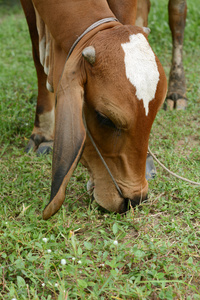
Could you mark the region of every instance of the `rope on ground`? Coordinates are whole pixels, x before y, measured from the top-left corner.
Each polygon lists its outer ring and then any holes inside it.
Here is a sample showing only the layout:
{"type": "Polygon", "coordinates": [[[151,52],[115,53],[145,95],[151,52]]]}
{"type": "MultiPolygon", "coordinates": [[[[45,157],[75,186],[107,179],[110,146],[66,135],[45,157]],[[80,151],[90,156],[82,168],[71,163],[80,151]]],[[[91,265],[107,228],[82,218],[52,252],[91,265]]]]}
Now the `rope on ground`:
{"type": "Polygon", "coordinates": [[[169,173],[177,178],[187,182],[191,184],[200,186],[200,182],[198,182],[192,181],[179,175],[178,175],[175,173],[169,170],[165,165],[161,163],[150,149],[148,146],[148,150],[151,155],[159,165],[169,173]]]}

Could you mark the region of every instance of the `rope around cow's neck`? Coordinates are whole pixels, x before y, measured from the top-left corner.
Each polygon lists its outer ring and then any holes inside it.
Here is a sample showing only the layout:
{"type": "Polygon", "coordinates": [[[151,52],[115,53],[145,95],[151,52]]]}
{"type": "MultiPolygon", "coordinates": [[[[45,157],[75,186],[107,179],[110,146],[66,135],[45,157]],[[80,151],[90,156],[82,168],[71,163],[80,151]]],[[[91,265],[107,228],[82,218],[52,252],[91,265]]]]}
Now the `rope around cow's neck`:
{"type": "Polygon", "coordinates": [[[191,184],[200,186],[200,182],[198,182],[192,181],[179,175],[178,175],[175,173],[169,170],[165,165],[161,163],[150,149],[148,146],[148,150],[151,155],[160,166],[164,169],[170,174],[177,178],[187,182],[191,184]]]}
{"type": "Polygon", "coordinates": [[[94,23],[85,30],[76,40],[71,47],[67,56],[66,61],[67,61],[74,49],[80,40],[88,33],[97,27],[103,24],[110,22],[119,22],[117,18],[111,17],[107,18],[101,19],[100,20],[94,23]]]}

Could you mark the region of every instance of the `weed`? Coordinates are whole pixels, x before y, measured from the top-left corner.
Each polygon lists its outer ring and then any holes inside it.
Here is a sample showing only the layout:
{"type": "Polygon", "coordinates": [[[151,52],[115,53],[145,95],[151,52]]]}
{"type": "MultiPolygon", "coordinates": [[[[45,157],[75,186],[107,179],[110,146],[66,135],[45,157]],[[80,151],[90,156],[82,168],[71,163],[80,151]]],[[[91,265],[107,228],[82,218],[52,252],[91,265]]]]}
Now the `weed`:
{"type": "MultiPolygon", "coordinates": [[[[31,52],[31,45],[25,19],[20,8],[16,6],[8,8],[4,6],[0,16],[1,59],[0,64],[0,108],[1,112],[0,127],[1,131],[0,140],[0,211],[1,215],[0,226],[0,299],[49,299],[89,299],[94,300],[119,299],[200,299],[200,214],[199,189],[172,177],[158,167],[156,179],[149,183],[149,201],[124,215],[101,213],[95,203],[91,203],[85,189],[88,175],[85,169],[79,165],[67,188],[66,199],[60,211],[48,221],[42,221],[41,212],[48,201],[51,179],[51,155],[38,157],[33,153],[25,154],[24,150],[33,126],[37,90],[36,79],[31,52]]],[[[188,107],[186,111],[159,112],[154,123],[150,139],[151,148],[166,166],[179,174],[192,180],[199,181],[200,168],[199,121],[200,88],[199,65],[200,58],[199,45],[200,30],[198,0],[188,2],[188,13],[184,49],[184,62],[187,84],[188,107]]],[[[171,56],[171,37],[167,22],[167,3],[163,0],[158,3],[154,0],[152,4],[149,25],[151,29],[150,42],[168,74],[171,56]]]]}

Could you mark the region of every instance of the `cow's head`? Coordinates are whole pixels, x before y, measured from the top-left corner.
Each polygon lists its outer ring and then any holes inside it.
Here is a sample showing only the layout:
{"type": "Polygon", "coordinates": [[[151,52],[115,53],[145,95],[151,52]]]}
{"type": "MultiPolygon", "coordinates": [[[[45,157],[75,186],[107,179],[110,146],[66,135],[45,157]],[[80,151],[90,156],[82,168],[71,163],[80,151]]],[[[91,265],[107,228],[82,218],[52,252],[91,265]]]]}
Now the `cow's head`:
{"type": "Polygon", "coordinates": [[[84,49],[74,51],[65,66],[58,90],[57,99],[55,137],[53,159],[53,174],[51,194],[51,200],[44,211],[43,218],[46,219],[53,215],[60,207],[64,201],[66,186],[80,158],[83,164],[88,168],[90,175],[90,182],[94,187],[94,197],[101,206],[109,211],[124,212],[127,208],[127,201],[130,200],[133,205],[146,198],[147,194],[148,184],[145,178],[145,169],[149,135],[155,116],[165,97],[167,84],[163,68],[150,47],[145,32],[138,27],[120,25],[106,30],[100,31],[92,38],[84,49]],[[86,132],[86,125],[97,146],[122,192],[120,195],[86,132]]]}

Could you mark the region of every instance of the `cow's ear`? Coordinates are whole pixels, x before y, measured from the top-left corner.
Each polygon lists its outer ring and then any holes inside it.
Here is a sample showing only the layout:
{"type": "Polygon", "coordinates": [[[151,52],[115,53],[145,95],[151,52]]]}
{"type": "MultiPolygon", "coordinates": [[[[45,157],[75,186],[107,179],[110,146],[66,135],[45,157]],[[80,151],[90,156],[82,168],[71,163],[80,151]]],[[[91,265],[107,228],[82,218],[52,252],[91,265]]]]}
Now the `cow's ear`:
{"type": "Polygon", "coordinates": [[[65,190],[71,176],[81,156],[86,136],[86,133],[82,117],[83,97],[84,91],[83,86],[72,72],[71,76],[64,73],[61,80],[58,88],[57,97],[56,113],[55,134],[53,152],[52,175],[51,196],[50,201],[43,211],[43,219],[48,219],[59,210],[65,198],[65,190]]]}

